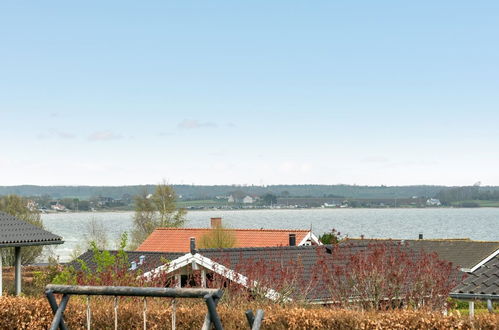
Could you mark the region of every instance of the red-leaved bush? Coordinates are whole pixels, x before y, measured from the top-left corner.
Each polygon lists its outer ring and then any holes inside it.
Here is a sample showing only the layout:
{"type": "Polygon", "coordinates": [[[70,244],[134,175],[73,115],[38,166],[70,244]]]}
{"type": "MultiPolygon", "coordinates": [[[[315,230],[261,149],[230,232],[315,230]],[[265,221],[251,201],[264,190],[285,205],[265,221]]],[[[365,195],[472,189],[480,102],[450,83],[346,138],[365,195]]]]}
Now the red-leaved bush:
{"type": "MultiPolygon", "coordinates": [[[[405,307],[444,310],[446,300],[451,289],[461,280],[459,271],[448,262],[438,259],[436,255],[410,249],[406,245],[390,242],[351,246],[346,244],[329,246],[281,248],[271,249],[255,249],[250,252],[236,249],[204,252],[205,256],[216,262],[214,272],[207,271],[206,286],[213,288],[225,288],[224,301],[234,303],[245,301],[271,300],[279,303],[296,302],[327,304],[333,306],[366,309],[385,309],[405,307]]],[[[162,287],[175,285],[174,273],[158,272],[154,276],[146,278],[134,271],[130,271],[124,255],[120,254],[111,257],[95,250],[98,268],[91,270],[85,267],[69,276],[59,276],[59,283],[64,282],[82,285],[116,285],[162,287]]],[[[195,271],[188,268],[188,278],[183,280],[183,286],[192,287],[200,287],[202,282],[200,269],[195,271]]]]}
{"type": "Polygon", "coordinates": [[[418,308],[443,309],[449,293],[461,279],[461,273],[449,262],[438,259],[438,255],[410,249],[402,244],[388,243],[371,243],[363,250],[353,253],[348,246],[333,246],[329,252],[321,251],[317,264],[320,281],[324,289],[328,290],[331,302],[343,306],[353,306],[370,309],[383,309],[407,306],[418,308]]]}
{"type": "Polygon", "coordinates": [[[277,302],[293,302],[319,303],[345,307],[368,309],[382,309],[406,307],[440,310],[444,308],[449,292],[461,279],[461,273],[449,262],[440,260],[435,254],[410,249],[404,245],[391,243],[374,243],[359,247],[346,245],[320,246],[315,248],[261,250],[250,257],[242,253],[235,257],[234,252],[228,253],[220,252],[214,259],[221,265],[215,274],[210,277],[209,286],[226,288],[226,295],[247,299],[271,299],[277,302]]]}

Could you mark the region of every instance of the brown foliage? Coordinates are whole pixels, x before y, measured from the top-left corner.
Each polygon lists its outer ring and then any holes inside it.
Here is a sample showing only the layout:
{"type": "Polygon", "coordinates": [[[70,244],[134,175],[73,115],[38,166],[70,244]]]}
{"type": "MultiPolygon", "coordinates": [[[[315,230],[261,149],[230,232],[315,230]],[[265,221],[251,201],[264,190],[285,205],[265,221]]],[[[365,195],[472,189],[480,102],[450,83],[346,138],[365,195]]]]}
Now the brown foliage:
{"type": "Polygon", "coordinates": [[[404,245],[388,243],[386,244],[370,244],[367,250],[353,254],[349,254],[349,250],[338,246],[332,247],[331,254],[321,253],[318,264],[319,268],[317,275],[330,293],[332,299],[343,306],[352,305],[368,309],[379,309],[398,308],[402,306],[410,306],[414,308],[428,308],[441,311],[445,306],[446,299],[452,288],[456,286],[462,278],[461,273],[449,262],[438,259],[437,255],[429,253],[407,249],[404,245]]]}
{"type": "Polygon", "coordinates": [[[221,253],[216,261],[227,267],[228,271],[221,270],[222,276],[214,275],[208,283],[209,287],[226,288],[225,297],[252,300],[266,300],[272,288],[277,295],[270,295],[278,302],[287,302],[291,299],[295,302],[326,302],[346,308],[373,310],[397,309],[406,306],[417,309],[443,310],[446,306],[446,299],[450,291],[460,280],[460,273],[448,262],[439,260],[436,255],[409,249],[402,245],[391,243],[387,244],[372,244],[363,249],[351,249],[347,246],[317,247],[315,257],[308,256],[303,260],[299,254],[289,253],[290,250],[270,251],[263,250],[249,258],[242,255],[238,258],[221,253]],[[250,290],[228,279],[232,271],[245,276],[236,278],[245,283],[250,290]]]}
{"type": "MultiPolygon", "coordinates": [[[[262,306],[254,306],[248,305],[235,307],[224,305],[217,307],[225,329],[235,329],[248,328],[244,313],[245,308],[263,308],[265,312],[263,329],[399,329],[496,329],[499,322],[499,314],[478,314],[473,321],[457,313],[445,316],[439,313],[409,310],[378,312],[365,312],[317,307],[308,308],[292,306],[285,307],[273,304],[269,304],[262,306]]],[[[5,296],[0,298],[0,329],[47,329],[53,320],[47,299],[5,296]]],[[[177,310],[177,328],[182,329],[200,329],[207,309],[202,302],[179,300],[177,310]]],[[[170,328],[171,320],[171,299],[148,299],[147,325],[149,329],[170,328]]],[[[142,302],[140,298],[121,298],[119,305],[119,327],[125,329],[142,327],[142,302]]],[[[113,307],[112,298],[93,298],[91,299],[92,319],[92,329],[114,328],[113,307]]],[[[72,296],[64,318],[71,329],[81,329],[86,327],[86,306],[83,298],[72,296]]]]}

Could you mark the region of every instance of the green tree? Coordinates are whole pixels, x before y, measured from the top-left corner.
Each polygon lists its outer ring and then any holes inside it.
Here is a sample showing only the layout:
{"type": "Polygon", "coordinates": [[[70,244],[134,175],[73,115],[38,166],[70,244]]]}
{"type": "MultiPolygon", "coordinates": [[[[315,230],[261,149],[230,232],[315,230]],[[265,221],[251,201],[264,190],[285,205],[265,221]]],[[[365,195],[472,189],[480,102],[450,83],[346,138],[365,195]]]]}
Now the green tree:
{"type": "Polygon", "coordinates": [[[262,196],[262,201],[264,205],[269,205],[278,203],[277,202],[277,197],[275,195],[268,193],[262,196]]]}
{"type": "MultiPolygon", "coordinates": [[[[0,210],[36,226],[43,228],[43,224],[39,213],[36,209],[28,207],[28,200],[22,197],[15,195],[8,195],[0,198],[0,210]]],[[[36,258],[42,254],[43,246],[33,246],[29,247],[23,247],[21,250],[21,264],[28,264],[34,262],[36,258]]],[[[4,265],[13,265],[15,259],[14,252],[14,248],[4,248],[2,252],[2,260],[4,265]]]]}
{"type": "Polygon", "coordinates": [[[231,248],[235,246],[236,242],[236,238],[233,231],[222,226],[217,227],[212,229],[207,233],[200,237],[198,246],[205,249],[212,248],[231,248]]]}
{"type": "Polygon", "coordinates": [[[341,233],[334,229],[332,229],[331,232],[327,232],[319,236],[319,241],[324,244],[328,245],[333,244],[337,244],[345,238],[341,235],[341,233]]]}
{"type": "Polygon", "coordinates": [[[78,210],[81,211],[89,211],[90,209],[90,202],[86,200],[79,200],[78,205],[78,210]]]}
{"type": "Polygon", "coordinates": [[[176,203],[176,194],[173,188],[164,182],[156,186],[157,187],[152,195],[145,191],[140,195],[135,197],[135,212],[133,220],[132,238],[131,247],[134,248],[141,244],[156,228],[163,227],[181,227],[185,224],[186,218],[186,210],[177,208],[176,203]]]}

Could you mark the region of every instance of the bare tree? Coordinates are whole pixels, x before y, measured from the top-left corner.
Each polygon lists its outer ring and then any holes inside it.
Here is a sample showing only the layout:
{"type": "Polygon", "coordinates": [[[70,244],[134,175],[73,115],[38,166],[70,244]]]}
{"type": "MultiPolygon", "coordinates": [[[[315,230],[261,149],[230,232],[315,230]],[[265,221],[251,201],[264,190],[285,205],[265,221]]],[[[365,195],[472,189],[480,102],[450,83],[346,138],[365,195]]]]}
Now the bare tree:
{"type": "Polygon", "coordinates": [[[236,239],[235,235],[233,231],[222,226],[217,227],[212,229],[204,235],[200,237],[199,242],[199,248],[229,248],[234,247],[236,243],[236,239]]]}
{"type": "Polygon", "coordinates": [[[133,226],[131,243],[131,247],[134,248],[141,244],[157,227],[182,227],[185,223],[186,210],[177,208],[176,203],[177,195],[172,187],[164,181],[156,187],[153,195],[145,191],[140,195],[135,197],[135,212],[133,220],[133,226]]]}
{"type": "Polygon", "coordinates": [[[90,221],[86,223],[83,235],[84,241],[87,249],[91,247],[91,243],[94,242],[97,248],[103,250],[109,247],[109,242],[105,227],[103,222],[93,217],[90,221]]]}

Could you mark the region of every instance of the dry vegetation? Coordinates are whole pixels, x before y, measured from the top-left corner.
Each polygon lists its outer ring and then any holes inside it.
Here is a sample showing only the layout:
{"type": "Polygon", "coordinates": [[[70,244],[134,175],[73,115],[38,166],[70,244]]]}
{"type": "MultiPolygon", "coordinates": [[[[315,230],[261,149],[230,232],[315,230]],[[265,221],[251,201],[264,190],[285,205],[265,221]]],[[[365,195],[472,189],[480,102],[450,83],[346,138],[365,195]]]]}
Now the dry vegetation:
{"type": "MultiPolygon", "coordinates": [[[[225,329],[243,329],[248,327],[244,314],[245,308],[264,308],[265,314],[263,329],[404,329],[496,329],[499,322],[499,314],[479,314],[472,320],[456,312],[448,316],[444,316],[437,312],[406,310],[383,312],[366,312],[313,307],[266,305],[229,306],[222,304],[218,309],[225,329]]],[[[1,329],[43,329],[48,328],[52,320],[52,315],[47,302],[44,298],[14,297],[9,296],[0,298],[0,311],[1,329]]],[[[201,327],[206,309],[203,303],[179,300],[177,310],[177,328],[182,329],[197,329],[201,327]]],[[[171,320],[171,312],[170,301],[166,299],[150,299],[148,305],[147,320],[148,329],[170,328],[171,320]]],[[[142,304],[141,300],[126,299],[119,302],[119,328],[141,328],[143,323],[142,314],[142,304]]],[[[91,300],[92,314],[92,328],[98,329],[113,328],[114,324],[112,298],[97,298],[100,300],[91,300]]],[[[71,329],[82,329],[86,327],[86,308],[85,301],[80,298],[72,297],[64,318],[71,329]]]]}
{"type": "MultiPolygon", "coordinates": [[[[265,311],[263,329],[498,329],[499,314],[480,314],[473,320],[455,310],[445,317],[440,311],[451,306],[446,298],[450,289],[455,283],[454,269],[447,263],[439,261],[434,255],[418,254],[418,259],[399,247],[379,246],[370,248],[368,253],[343,255],[340,249],[332,249],[331,254],[317,255],[317,262],[309,272],[305,270],[300,260],[285,263],[264,261],[257,258],[236,263],[233,268],[260,283],[250,290],[227,280],[224,276],[213,276],[207,284],[211,287],[225,287],[224,295],[218,307],[218,312],[226,329],[239,329],[248,327],[244,312],[248,309],[256,310],[260,308],[265,311]],[[330,295],[336,303],[331,307],[308,304],[310,298],[322,293],[330,295]],[[277,289],[284,298],[293,298],[293,302],[283,299],[273,302],[264,297],[268,286],[277,289]],[[330,263],[331,258],[344,259],[345,263],[330,263]],[[357,303],[351,303],[348,297],[357,297],[357,303]]],[[[48,303],[42,295],[44,286],[50,282],[63,284],[151,286],[163,287],[176,284],[171,280],[171,274],[161,273],[156,277],[146,281],[129,270],[125,255],[121,254],[112,257],[107,251],[99,252],[95,247],[94,256],[98,268],[92,270],[85,266],[79,271],[64,269],[59,265],[51,265],[41,272],[31,269],[32,280],[26,284],[33,296],[16,298],[11,296],[0,298],[0,329],[45,329],[51,324],[52,316],[48,303]]],[[[201,300],[178,300],[177,315],[177,325],[179,329],[200,329],[207,309],[201,300]]],[[[119,298],[119,327],[126,329],[143,327],[143,303],[141,298],[119,298]]],[[[171,323],[171,300],[159,298],[148,300],[147,324],[149,329],[169,328],[171,323]]],[[[92,329],[114,328],[112,297],[91,297],[92,329]]],[[[72,296],[65,317],[70,329],[86,328],[86,306],[84,297],[72,296]]],[[[197,273],[193,273],[192,284],[198,287],[200,279],[197,273]]]]}

